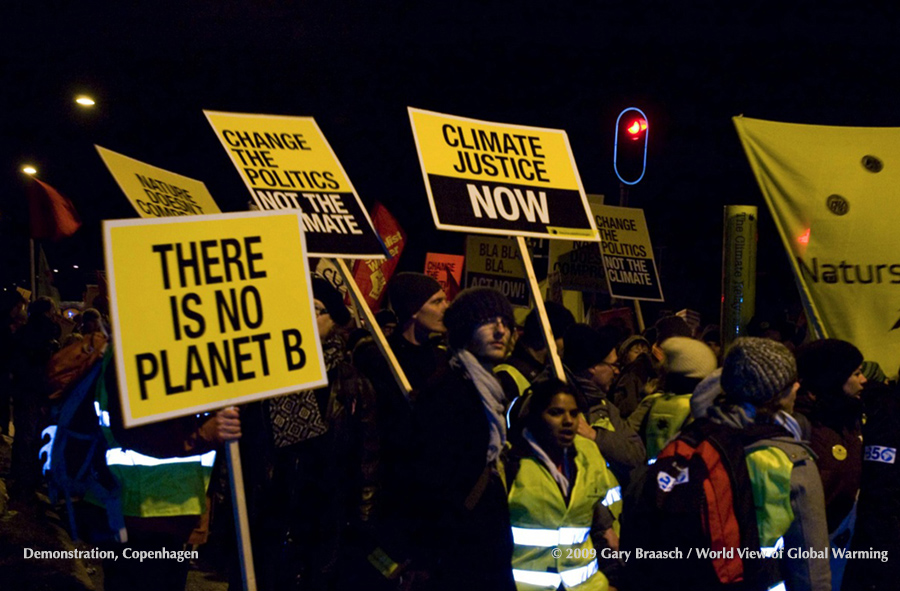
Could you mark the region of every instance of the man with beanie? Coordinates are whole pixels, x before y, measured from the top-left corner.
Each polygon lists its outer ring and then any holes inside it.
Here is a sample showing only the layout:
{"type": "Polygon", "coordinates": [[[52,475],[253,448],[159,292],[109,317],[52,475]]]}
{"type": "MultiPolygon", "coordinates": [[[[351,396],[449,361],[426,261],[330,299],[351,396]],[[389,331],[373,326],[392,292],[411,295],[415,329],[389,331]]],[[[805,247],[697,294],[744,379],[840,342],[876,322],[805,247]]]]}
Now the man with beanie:
{"type": "Polygon", "coordinates": [[[761,549],[774,548],[783,540],[783,552],[777,553],[779,573],[771,573],[770,577],[781,577],[788,591],[830,590],[830,572],[828,559],[809,552],[811,548],[820,552],[828,546],[824,518],[825,512],[821,481],[811,451],[801,442],[799,425],[791,415],[798,388],[796,363],[792,354],[783,344],[765,338],[745,337],[735,340],[727,354],[722,369],[720,384],[724,393],[708,411],[709,420],[745,433],[745,458],[751,482],[761,549]],[[764,438],[753,441],[752,432],[764,438]]]}
{"type": "MultiPolygon", "coordinates": [[[[523,333],[516,343],[510,356],[501,364],[495,367],[494,372],[503,387],[508,403],[524,393],[535,379],[547,365],[549,357],[549,351],[537,309],[533,309],[525,319],[523,333]]],[[[559,354],[563,356],[564,348],[563,336],[568,328],[576,322],[572,313],[562,305],[554,302],[546,302],[545,305],[551,331],[554,336],[559,354]]]]}
{"type": "MultiPolygon", "coordinates": [[[[815,453],[824,488],[828,530],[834,548],[847,548],[852,534],[852,522],[855,515],[855,503],[860,488],[863,456],[862,433],[862,408],[861,393],[866,380],[861,370],[863,355],[853,344],[839,339],[825,339],[805,344],[797,350],[797,361],[801,388],[796,409],[808,419],[811,427],[809,439],[812,449],[815,453]]],[[[838,589],[845,561],[832,561],[833,586],[838,589]]]]}
{"type": "Polygon", "coordinates": [[[644,447],[637,433],[622,421],[618,409],[606,399],[619,373],[616,332],[608,327],[597,331],[585,324],[575,324],[566,333],[564,339],[565,346],[564,361],[567,371],[567,379],[572,385],[584,414],[578,425],[578,433],[594,441],[621,485],[627,487],[632,469],[644,464],[644,447]]]}
{"type": "Polygon", "coordinates": [[[638,430],[644,437],[648,460],[655,458],[668,441],[681,429],[690,416],[690,401],[694,390],[700,383],[704,379],[716,369],[717,363],[714,352],[704,343],[692,338],[680,336],[674,336],[665,340],[660,347],[664,355],[664,374],[660,385],[661,391],[645,398],[634,413],[629,418],[629,424],[636,426],[635,420],[645,413],[638,430]]]}
{"type": "Polygon", "coordinates": [[[427,573],[427,581],[422,588],[430,590],[458,590],[513,591],[515,587],[511,570],[512,541],[506,492],[499,473],[498,458],[506,440],[503,390],[491,371],[507,354],[514,323],[512,307],[504,295],[490,288],[470,288],[459,293],[444,315],[452,354],[449,365],[435,375],[421,391],[414,410],[412,447],[413,463],[409,476],[413,480],[410,516],[420,528],[413,540],[419,552],[414,570],[427,573]]]}
{"type": "Polygon", "coordinates": [[[419,390],[429,378],[445,364],[448,358],[446,351],[430,338],[435,334],[442,334],[447,331],[442,319],[448,306],[447,298],[439,283],[432,277],[421,273],[405,272],[395,275],[391,280],[388,287],[391,306],[396,314],[398,327],[390,337],[388,341],[400,365],[414,390],[419,390]]]}

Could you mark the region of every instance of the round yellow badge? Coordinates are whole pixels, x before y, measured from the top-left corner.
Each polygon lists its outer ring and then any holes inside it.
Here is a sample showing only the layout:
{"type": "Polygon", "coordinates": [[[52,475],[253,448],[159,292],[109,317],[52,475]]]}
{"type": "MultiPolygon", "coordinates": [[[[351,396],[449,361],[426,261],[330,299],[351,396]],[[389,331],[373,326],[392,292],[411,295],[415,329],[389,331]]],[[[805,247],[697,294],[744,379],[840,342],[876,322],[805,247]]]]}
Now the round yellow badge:
{"type": "Polygon", "coordinates": [[[832,447],[832,453],[836,460],[842,461],[846,459],[848,454],[847,449],[843,446],[838,444],[832,447]]]}

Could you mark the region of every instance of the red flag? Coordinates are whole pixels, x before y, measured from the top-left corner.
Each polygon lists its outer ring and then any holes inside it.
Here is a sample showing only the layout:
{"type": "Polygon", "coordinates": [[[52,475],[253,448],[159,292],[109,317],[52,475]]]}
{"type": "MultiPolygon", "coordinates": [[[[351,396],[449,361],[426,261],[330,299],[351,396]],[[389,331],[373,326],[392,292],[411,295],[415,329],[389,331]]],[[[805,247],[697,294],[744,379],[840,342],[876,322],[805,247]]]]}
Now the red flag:
{"type": "Polygon", "coordinates": [[[386,285],[392,276],[397,265],[405,244],[406,236],[404,232],[397,221],[383,205],[376,203],[371,212],[372,223],[390,253],[391,258],[386,260],[360,260],[356,262],[353,271],[355,282],[364,296],[370,308],[377,311],[384,294],[386,285]]]}
{"type": "Polygon", "coordinates": [[[56,241],[72,235],[81,226],[81,221],[71,201],[47,184],[35,178],[28,188],[28,193],[31,237],[37,239],[48,239],[56,241]]]}

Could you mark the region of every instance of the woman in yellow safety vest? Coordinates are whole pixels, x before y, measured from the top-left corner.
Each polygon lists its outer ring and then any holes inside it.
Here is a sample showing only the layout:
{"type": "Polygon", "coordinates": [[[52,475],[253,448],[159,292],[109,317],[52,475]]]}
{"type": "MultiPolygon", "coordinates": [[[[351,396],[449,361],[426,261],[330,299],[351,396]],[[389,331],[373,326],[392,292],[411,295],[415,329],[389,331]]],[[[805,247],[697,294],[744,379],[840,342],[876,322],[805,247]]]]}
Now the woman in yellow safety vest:
{"type": "Polygon", "coordinates": [[[567,385],[555,380],[537,382],[529,390],[517,423],[522,430],[510,434],[512,446],[505,461],[514,547],[512,566],[518,591],[555,591],[559,589],[574,589],[578,591],[605,591],[610,588],[609,580],[600,567],[601,563],[615,563],[613,551],[618,550],[618,539],[613,529],[614,517],[606,506],[611,500],[609,494],[617,484],[595,443],[576,434],[579,410],[575,397],[567,385]]]}

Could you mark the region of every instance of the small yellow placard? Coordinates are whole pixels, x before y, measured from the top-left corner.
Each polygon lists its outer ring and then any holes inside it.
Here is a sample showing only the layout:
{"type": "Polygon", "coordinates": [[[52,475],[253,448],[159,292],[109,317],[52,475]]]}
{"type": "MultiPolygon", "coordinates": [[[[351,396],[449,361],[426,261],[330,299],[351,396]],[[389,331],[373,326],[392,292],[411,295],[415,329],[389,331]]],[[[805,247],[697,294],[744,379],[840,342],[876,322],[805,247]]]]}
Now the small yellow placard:
{"type": "Polygon", "coordinates": [[[185,218],[104,221],[104,236],[118,377],[125,427],[130,427],[327,384],[315,316],[300,212],[296,211],[252,212],[185,218]]]}
{"type": "Polygon", "coordinates": [[[141,218],[175,217],[180,216],[222,213],[204,183],[145,163],[99,146],[94,145],[100,156],[124,193],[141,218]]]}

